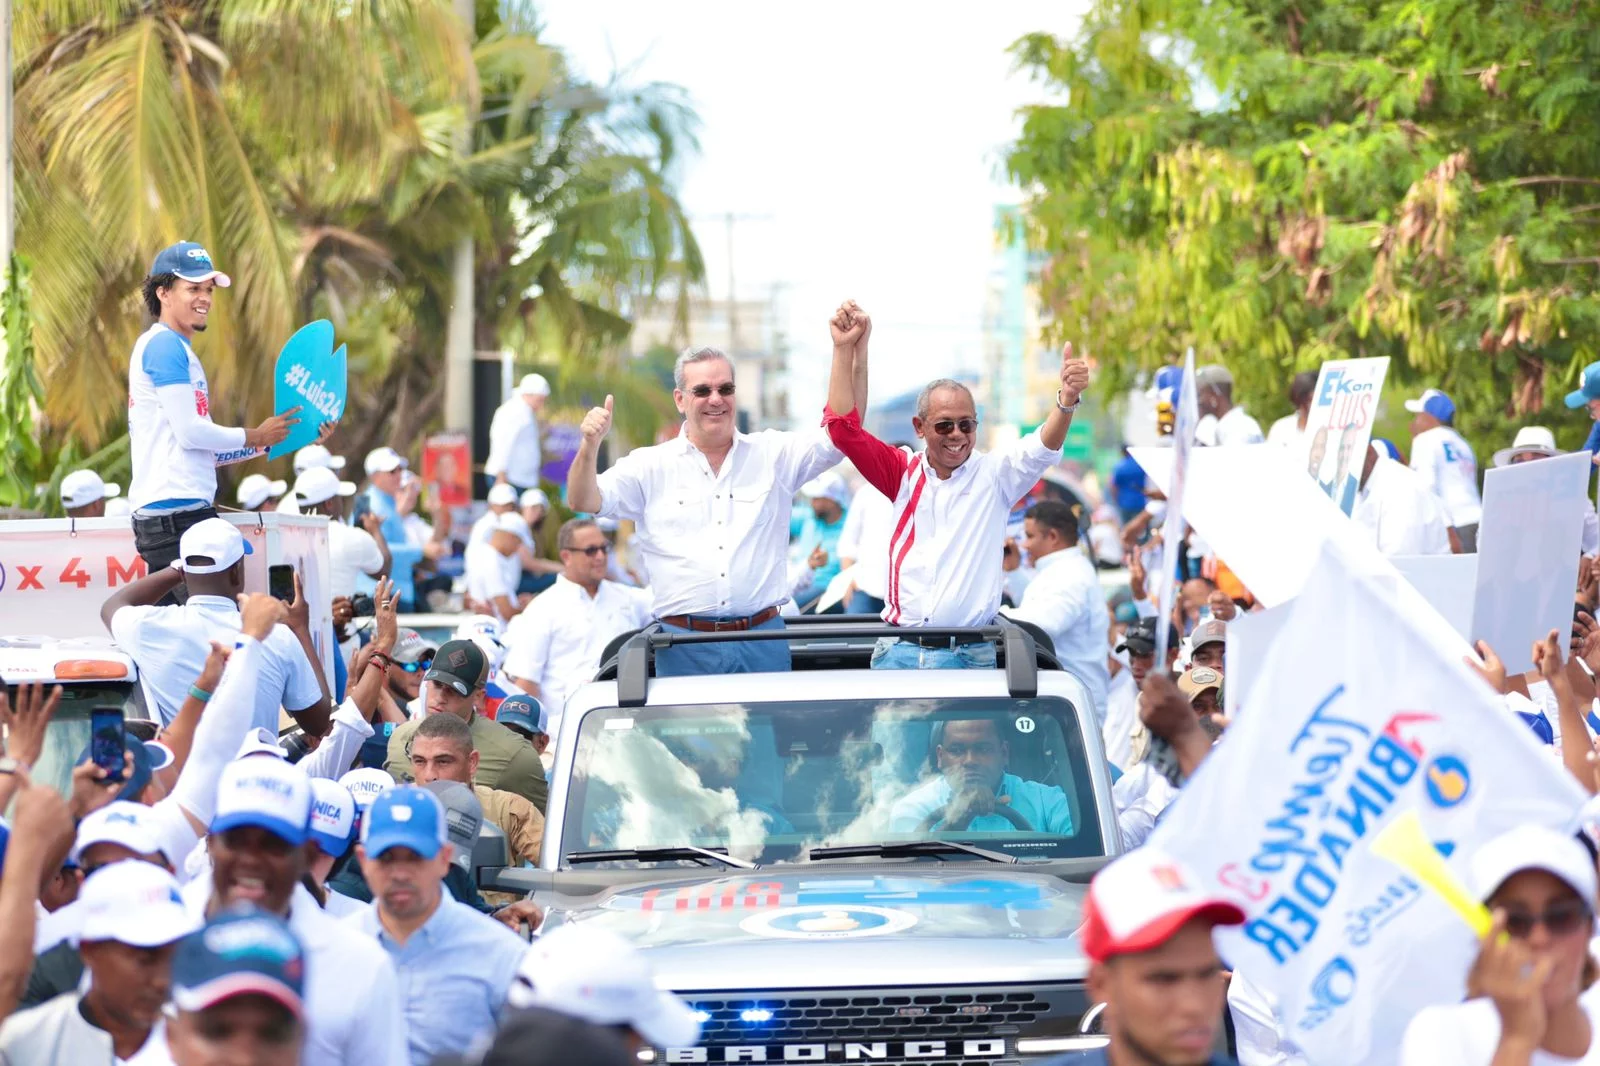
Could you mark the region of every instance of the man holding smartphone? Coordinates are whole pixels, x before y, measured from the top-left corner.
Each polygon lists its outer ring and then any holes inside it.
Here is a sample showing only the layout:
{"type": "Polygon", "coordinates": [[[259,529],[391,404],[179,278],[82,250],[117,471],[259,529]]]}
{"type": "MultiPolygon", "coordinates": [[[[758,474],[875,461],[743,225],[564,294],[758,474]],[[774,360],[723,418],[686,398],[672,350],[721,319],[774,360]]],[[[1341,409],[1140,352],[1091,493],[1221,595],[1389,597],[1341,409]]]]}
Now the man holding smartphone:
{"type": "MultiPolygon", "coordinates": [[[[245,589],[244,558],[253,552],[236,527],[217,517],[192,526],[182,536],[175,564],[124,586],[106,600],[100,616],[119,646],[136,660],[149,703],[164,725],[170,724],[189,695],[209,701],[211,694],[192,691],[194,678],[199,677],[213,641],[232,647],[240,638],[241,617],[237,598],[245,589]],[[181,605],[155,606],[181,584],[188,590],[188,601],[181,605]]],[[[251,725],[278,733],[280,708],[287,710],[310,735],[325,736],[331,722],[331,697],[320,671],[311,637],[309,615],[297,585],[286,624],[276,626],[262,643],[264,655],[251,725]]]]}

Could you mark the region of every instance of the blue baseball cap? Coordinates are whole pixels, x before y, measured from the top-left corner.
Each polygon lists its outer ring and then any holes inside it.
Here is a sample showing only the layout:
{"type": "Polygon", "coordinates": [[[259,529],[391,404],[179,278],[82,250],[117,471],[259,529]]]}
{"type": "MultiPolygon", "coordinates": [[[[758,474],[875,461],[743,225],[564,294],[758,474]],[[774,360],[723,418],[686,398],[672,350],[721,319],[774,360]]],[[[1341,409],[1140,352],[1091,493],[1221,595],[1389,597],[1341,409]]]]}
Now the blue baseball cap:
{"type": "MultiPolygon", "coordinates": [[[[132,770],[114,799],[136,801],[150,781],[155,770],[171,763],[171,752],[163,745],[147,744],[131,734],[124,733],[125,750],[132,755],[132,770]],[[161,748],[159,756],[151,747],[161,748]]],[[[74,765],[80,765],[92,761],[92,742],[82,749],[74,765]]]]}
{"type": "Polygon", "coordinates": [[[231,278],[214,267],[211,257],[202,245],[194,242],[184,241],[165,248],[157,254],[150,270],[150,276],[172,274],[186,281],[201,282],[214,279],[218,287],[226,288],[231,285],[231,278]]]}
{"type": "Polygon", "coordinates": [[[1437,389],[1426,389],[1418,399],[1405,401],[1404,408],[1412,414],[1425,413],[1445,424],[1451,424],[1456,409],[1454,403],[1447,394],[1437,389]]]}
{"type": "Polygon", "coordinates": [[[443,805],[431,791],[414,785],[400,785],[379,795],[365,814],[362,827],[362,843],[369,858],[377,858],[393,847],[406,847],[427,859],[436,856],[447,842],[447,823],[443,805]]]}
{"type": "Polygon", "coordinates": [[[1600,361],[1586,366],[1581,373],[1579,389],[1568,394],[1565,399],[1566,406],[1573,409],[1584,408],[1589,401],[1600,399],[1600,361]]]}
{"type": "Polygon", "coordinates": [[[246,903],[226,909],[180,942],[172,963],[172,1000],[181,1011],[202,1011],[233,997],[252,994],[266,996],[286,1008],[297,1018],[302,1016],[305,973],[305,953],[301,943],[283,919],[246,903]]]}
{"type": "Polygon", "coordinates": [[[311,780],[301,768],[277,759],[247,758],[233,761],[224,767],[219,779],[215,812],[210,828],[213,835],[233,828],[251,826],[266,829],[297,848],[308,840],[313,804],[311,780]]]}
{"type": "Polygon", "coordinates": [[[506,726],[533,734],[548,734],[548,712],[537,698],[526,694],[513,694],[502,701],[496,713],[495,720],[506,726]]]}

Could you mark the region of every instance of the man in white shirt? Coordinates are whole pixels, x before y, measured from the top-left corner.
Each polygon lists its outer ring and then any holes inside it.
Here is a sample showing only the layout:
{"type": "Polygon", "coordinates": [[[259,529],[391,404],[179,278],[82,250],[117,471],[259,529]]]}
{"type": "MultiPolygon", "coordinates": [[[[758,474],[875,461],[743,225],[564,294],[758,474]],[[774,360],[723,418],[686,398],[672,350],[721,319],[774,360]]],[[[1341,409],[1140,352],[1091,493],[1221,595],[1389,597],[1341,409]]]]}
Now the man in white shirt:
{"type": "Polygon", "coordinates": [[[1197,426],[1197,439],[1199,443],[1221,446],[1260,443],[1265,439],[1258,422],[1232,401],[1234,380],[1230,372],[1219,364],[1198,368],[1195,375],[1196,397],[1200,412],[1215,419],[1214,427],[1203,438],[1197,426]]]}
{"type": "Polygon", "coordinates": [[[885,622],[907,628],[905,637],[880,639],[871,663],[876,669],[992,667],[996,662],[995,646],[982,640],[919,636],[919,627],[973,627],[991,624],[1000,606],[1004,544],[1009,513],[1056,461],[1089,376],[1087,362],[1074,358],[1070,342],[1064,349],[1054,408],[1038,430],[994,453],[975,452],[978,424],[973,396],[967,386],[946,378],[929,383],[920,393],[912,426],[927,448],[914,458],[872,436],[862,427],[857,406],[867,378],[854,345],[864,326],[843,307],[830,324],[834,347],[825,425],[835,444],[852,460],[858,471],[894,505],[895,522],[890,544],[885,622]]]}
{"type": "Polygon", "coordinates": [[[1357,525],[1368,532],[1379,551],[1388,556],[1401,556],[1451,553],[1450,531],[1442,505],[1416,472],[1380,454],[1374,446],[1369,444],[1352,518],[1357,525]]]}
{"type": "Polygon", "coordinates": [[[306,1037],[302,1066],[407,1066],[407,1032],[396,971],[382,949],[356,929],[324,912],[301,882],[308,869],[307,855],[313,802],[311,782],[301,770],[279,759],[251,757],[229,764],[222,777],[207,846],[212,862],[211,877],[190,882],[181,892],[192,916],[215,920],[231,907],[245,902],[284,919],[306,951],[306,1037]]]}
{"type": "Polygon", "coordinates": [[[236,490],[236,501],[242,510],[257,512],[276,511],[288,488],[287,482],[283,480],[273,480],[262,474],[256,473],[247,476],[240,481],[236,490]]]}
{"type": "MultiPolygon", "coordinates": [[[[510,484],[498,483],[490,487],[486,497],[487,511],[471,525],[467,543],[484,543],[488,541],[501,516],[516,513],[519,499],[518,491],[510,484]]],[[[525,525],[519,532],[525,545],[531,549],[534,543],[530,527],[525,525]]]]}
{"type": "MultiPolygon", "coordinates": [[[[893,530],[895,512],[893,502],[871,484],[864,484],[854,493],[846,513],[845,524],[836,546],[841,568],[851,568],[853,588],[845,608],[847,614],[882,614],[887,587],[889,556],[888,549],[893,530]]],[[[911,448],[901,445],[902,449],[911,455],[911,448]]]]}
{"type": "Polygon", "coordinates": [[[328,517],[329,577],[328,588],[331,595],[349,597],[356,593],[359,574],[375,579],[387,576],[393,559],[382,535],[380,518],[370,511],[361,516],[364,528],[360,529],[344,524],[344,500],[357,493],[355,483],[340,480],[334,471],[325,467],[312,467],[296,478],[294,489],[302,514],[328,517]]]}
{"type": "MultiPolygon", "coordinates": [[[[1511,447],[1497,450],[1493,457],[1493,465],[1497,468],[1509,466],[1565,454],[1556,445],[1553,433],[1547,427],[1529,426],[1518,430],[1511,447]]],[[[1584,556],[1594,556],[1600,552],[1600,520],[1595,509],[1586,499],[1582,506],[1583,530],[1580,550],[1584,556]]]]}
{"type": "Polygon", "coordinates": [[[259,1066],[298,1066],[305,1036],[307,952],[297,936],[283,919],[250,906],[221,914],[179,944],[172,970],[173,1007],[167,1027],[167,1047],[170,1057],[148,1066],[218,1066],[223,1063],[259,1066]]]}
{"type": "Polygon", "coordinates": [[[231,286],[230,277],[215,269],[205,248],[193,242],[180,242],[159,252],[140,290],[154,324],[134,343],[129,366],[129,434],[132,477],[129,492],[136,548],[152,573],[168,566],[177,555],[179,537],[189,526],[215,516],[216,467],[250,459],[285,438],[298,420],[299,407],[267,419],[254,429],[220,427],[211,420],[207,377],[191,346],[194,336],[206,330],[215,290],[231,286]]]}
{"type": "Polygon", "coordinates": [[[115,1063],[129,1066],[160,1061],[165,1042],[162,1011],[172,985],[172,963],[177,944],[199,925],[185,909],[172,874],[151,863],[128,859],[101,868],[84,883],[81,900],[82,923],[77,936],[89,983],[81,993],[65,993],[38,1007],[11,1016],[0,1029],[0,1066],[60,1066],[82,1063],[115,1063]]]}
{"type": "MultiPolygon", "coordinates": [[[[178,563],[121,587],[101,608],[101,618],[120,647],[135,659],[150,706],[165,725],[172,722],[202,671],[213,640],[232,647],[241,636],[241,615],[237,597],[244,592],[244,557],[254,551],[233,525],[221,519],[210,519],[184,531],[178,563]],[[190,601],[183,605],[154,606],[181,583],[187,587],[190,601]]],[[[278,732],[280,707],[288,711],[311,736],[326,735],[333,707],[319,668],[309,629],[309,615],[297,598],[297,608],[289,612],[289,625],[276,625],[262,644],[264,655],[260,682],[253,693],[252,725],[278,732]]]]}
{"type": "Polygon", "coordinates": [[[564,523],[557,537],[564,569],[550,589],[536,597],[508,628],[504,639],[508,649],[504,669],[520,689],[538,698],[548,712],[555,732],[569,693],[595,676],[603,649],[620,634],[643,627],[652,619],[650,593],[605,580],[610,543],[593,520],[578,518],[564,523]]]}
{"type": "Polygon", "coordinates": [[[466,591],[468,599],[485,613],[491,613],[504,624],[520,612],[517,589],[521,573],[520,551],[522,544],[520,537],[527,527],[519,515],[512,511],[498,516],[487,541],[468,545],[464,556],[466,591]]]}
{"type": "MultiPolygon", "coordinates": [[[[678,437],[663,444],[635,449],[602,474],[597,473],[598,448],[612,422],[611,397],[584,417],[581,442],[569,475],[569,502],[577,511],[636,522],[635,542],[652,584],[654,617],[676,631],[718,631],[784,628],[779,607],[790,598],[787,563],[790,504],[800,486],[839,461],[840,455],[823,431],[741,433],[736,428],[734,369],[725,353],[703,346],[681,352],[674,367],[674,400],[685,421],[678,437]]],[[[788,670],[790,662],[788,642],[777,639],[678,646],[658,651],[655,664],[659,676],[788,670]]]]}
{"type": "Polygon", "coordinates": [[[1266,435],[1266,443],[1282,447],[1297,448],[1303,445],[1305,432],[1318,374],[1312,371],[1305,371],[1295,375],[1291,382],[1289,393],[1294,412],[1274,422],[1266,435]]]}
{"type": "Polygon", "coordinates": [[[60,497],[65,514],[72,518],[93,518],[105,516],[107,500],[120,496],[120,486],[114,483],[106,483],[95,472],[88,470],[79,470],[68,474],[62,480],[60,486],[60,497]]]}
{"type": "Polygon", "coordinates": [[[1414,415],[1411,425],[1413,437],[1409,467],[1421,475],[1424,484],[1443,504],[1446,517],[1464,553],[1476,553],[1476,540],[1482,509],[1475,455],[1469,445],[1452,426],[1455,408],[1452,400],[1440,390],[1427,388],[1418,399],[1405,401],[1405,409],[1414,415]]]}
{"type": "Polygon", "coordinates": [[[508,484],[520,490],[539,486],[541,464],[540,427],[536,416],[542,412],[550,392],[548,382],[540,374],[528,374],[522,378],[513,395],[496,410],[490,427],[490,451],[485,463],[485,473],[494,478],[495,484],[508,484]]]}
{"type": "Polygon", "coordinates": [[[1024,549],[1034,561],[1036,575],[1025,590],[1018,606],[1005,612],[1011,618],[1031,622],[1043,628],[1053,642],[1057,660],[1084,683],[1092,700],[1097,727],[1103,728],[1106,718],[1109,674],[1106,662],[1109,648],[1109,616],[1094,565],[1079,546],[1078,523],[1071,507],[1057,500],[1046,500],[1031,506],[1025,517],[1024,549]]]}
{"type": "MultiPolygon", "coordinates": [[[[339,474],[346,466],[346,457],[334,455],[322,444],[314,443],[297,450],[293,457],[293,467],[296,478],[307,470],[317,467],[323,467],[339,474]]],[[[292,489],[276,504],[276,510],[282,513],[299,514],[298,500],[292,489]]]]}

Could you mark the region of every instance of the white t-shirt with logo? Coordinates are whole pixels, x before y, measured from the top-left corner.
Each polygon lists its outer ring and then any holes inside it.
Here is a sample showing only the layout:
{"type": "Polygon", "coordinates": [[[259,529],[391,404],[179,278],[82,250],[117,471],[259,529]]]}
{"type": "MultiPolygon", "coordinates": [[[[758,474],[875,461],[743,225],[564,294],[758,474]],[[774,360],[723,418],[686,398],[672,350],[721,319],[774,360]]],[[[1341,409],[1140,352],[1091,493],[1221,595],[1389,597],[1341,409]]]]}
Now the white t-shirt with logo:
{"type": "Polygon", "coordinates": [[[1438,426],[1417,434],[1413,439],[1409,466],[1421,475],[1427,487],[1443,502],[1451,527],[1469,526],[1480,522],[1482,511],[1481,497],[1479,493],[1477,463],[1472,449],[1457,431],[1447,426],[1438,426]]]}
{"type": "Polygon", "coordinates": [[[165,500],[200,500],[213,503],[216,490],[216,467],[251,458],[259,450],[245,448],[245,429],[216,426],[211,420],[208,382],[199,361],[186,339],[168,327],[157,322],[139,338],[133,349],[129,369],[129,427],[132,476],[128,494],[129,504],[136,510],[165,500]]]}
{"type": "Polygon", "coordinates": [[[1214,444],[1221,446],[1244,444],[1262,443],[1265,439],[1259,423],[1239,406],[1233,406],[1216,421],[1214,444]]]}

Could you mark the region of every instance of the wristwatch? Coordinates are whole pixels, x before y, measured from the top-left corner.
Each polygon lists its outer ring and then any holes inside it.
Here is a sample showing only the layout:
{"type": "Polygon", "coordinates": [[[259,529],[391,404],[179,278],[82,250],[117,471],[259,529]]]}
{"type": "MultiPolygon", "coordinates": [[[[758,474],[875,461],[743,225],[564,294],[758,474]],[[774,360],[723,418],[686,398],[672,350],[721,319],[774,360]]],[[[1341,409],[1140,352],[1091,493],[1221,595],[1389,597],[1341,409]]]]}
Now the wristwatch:
{"type": "Polygon", "coordinates": [[[1081,397],[1070,406],[1063,404],[1062,401],[1061,390],[1058,388],[1055,398],[1055,403],[1059,411],[1067,413],[1073,412],[1078,408],[1081,403],[1081,397]]]}
{"type": "Polygon", "coordinates": [[[13,775],[20,771],[26,771],[28,767],[21,761],[9,756],[0,757],[0,774],[13,775]]]}

